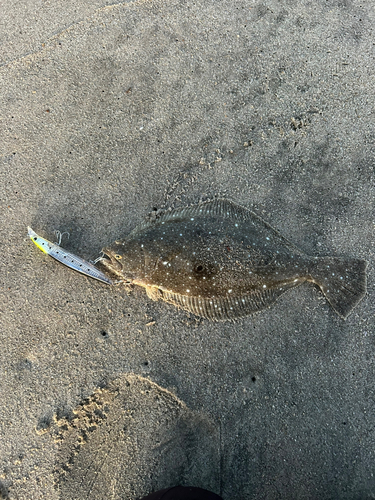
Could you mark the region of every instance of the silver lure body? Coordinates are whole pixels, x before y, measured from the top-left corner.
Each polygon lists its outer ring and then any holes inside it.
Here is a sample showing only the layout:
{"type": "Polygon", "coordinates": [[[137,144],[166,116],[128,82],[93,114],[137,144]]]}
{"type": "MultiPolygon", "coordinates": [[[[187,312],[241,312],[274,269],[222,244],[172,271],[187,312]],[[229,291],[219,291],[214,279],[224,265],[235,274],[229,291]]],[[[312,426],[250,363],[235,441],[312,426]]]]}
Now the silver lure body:
{"type": "Polygon", "coordinates": [[[47,240],[39,236],[28,226],[28,235],[37,247],[42,251],[68,267],[85,275],[107,284],[114,284],[114,282],[105,274],[98,269],[92,264],[77,256],[69,252],[58,245],[47,240]]]}

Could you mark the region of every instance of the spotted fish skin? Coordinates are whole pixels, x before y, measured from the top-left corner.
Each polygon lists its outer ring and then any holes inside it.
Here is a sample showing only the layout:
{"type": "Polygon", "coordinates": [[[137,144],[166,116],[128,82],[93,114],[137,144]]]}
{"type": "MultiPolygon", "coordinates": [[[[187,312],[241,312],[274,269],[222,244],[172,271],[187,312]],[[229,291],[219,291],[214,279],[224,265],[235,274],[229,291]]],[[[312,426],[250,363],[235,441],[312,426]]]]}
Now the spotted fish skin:
{"type": "Polygon", "coordinates": [[[197,315],[213,320],[225,320],[239,318],[261,310],[269,306],[285,291],[307,281],[317,284],[338,314],[345,319],[366,292],[366,270],[367,262],[359,259],[317,258],[306,255],[260,218],[247,209],[227,200],[219,200],[167,212],[155,221],[144,223],[136,228],[122,241],[117,241],[103,251],[106,256],[101,262],[105,268],[127,282],[145,287],[148,295],[154,300],[162,299],[197,315]]]}

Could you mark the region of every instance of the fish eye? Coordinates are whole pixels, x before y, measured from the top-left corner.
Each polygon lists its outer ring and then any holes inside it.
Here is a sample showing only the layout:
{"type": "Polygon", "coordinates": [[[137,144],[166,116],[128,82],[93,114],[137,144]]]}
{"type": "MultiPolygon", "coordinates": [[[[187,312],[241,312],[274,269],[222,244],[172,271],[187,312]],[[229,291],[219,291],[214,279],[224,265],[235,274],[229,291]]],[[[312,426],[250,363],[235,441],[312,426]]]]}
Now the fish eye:
{"type": "Polygon", "coordinates": [[[116,254],[115,257],[116,260],[121,260],[122,258],[122,256],[118,254],[116,254]]]}
{"type": "Polygon", "coordinates": [[[195,272],[198,273],[202,273],[204,270],[204,268],[202,264],[197,264],[194,269],[195,272]]]}

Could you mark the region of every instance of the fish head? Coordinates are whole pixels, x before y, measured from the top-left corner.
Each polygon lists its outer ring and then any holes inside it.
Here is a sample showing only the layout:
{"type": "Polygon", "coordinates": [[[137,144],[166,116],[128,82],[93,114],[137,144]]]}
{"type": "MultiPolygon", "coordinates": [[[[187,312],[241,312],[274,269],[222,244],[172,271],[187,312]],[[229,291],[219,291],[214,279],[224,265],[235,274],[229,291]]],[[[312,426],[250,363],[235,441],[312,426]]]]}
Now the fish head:
{"type": "Polygon", "coordinates": [[[123,281],[130,283],[141,276],[141,270],[144,266],[143,265],[144,259],[143,250],[136,241],[124,242],[116,241],[109,246],[102,249],[103,256],[100,260],[100,264],[109,272],[116,275],[123,281]]]}
{"type": "Polygon", "coordinates": [[[100,264],[109,271],[117,275],[123,275],[123,263],[122,246],[115,244],[110,247],[106,247],[102,249],[103,256],[100,260],[100,264]]]}

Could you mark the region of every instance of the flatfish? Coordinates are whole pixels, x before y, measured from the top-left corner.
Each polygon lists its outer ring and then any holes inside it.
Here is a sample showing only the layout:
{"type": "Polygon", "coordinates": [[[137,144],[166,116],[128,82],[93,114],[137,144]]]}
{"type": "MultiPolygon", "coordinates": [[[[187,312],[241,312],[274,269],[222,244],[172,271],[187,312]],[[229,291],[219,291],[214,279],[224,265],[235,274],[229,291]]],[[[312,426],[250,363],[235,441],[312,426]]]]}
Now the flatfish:
{"type": "Polygon", "coordinates": [[[271,305],[281,294],[307,281],[317,285],[336,312],[345,319],[366,293],[366,261],[358,259],[329,257],[312,257],[305,254],[259,217],[247,209],[228,200],[218,199],[213,201],[167,212],[154,221],[144,222],[133,230],[124,240],[115,242],[103,251],[101,263],[105,269],[127,283],[145,287],[148,296],[154,300],[162,300],[202,317],[217,321],[235,319],[257,312],[271,305]]]}

